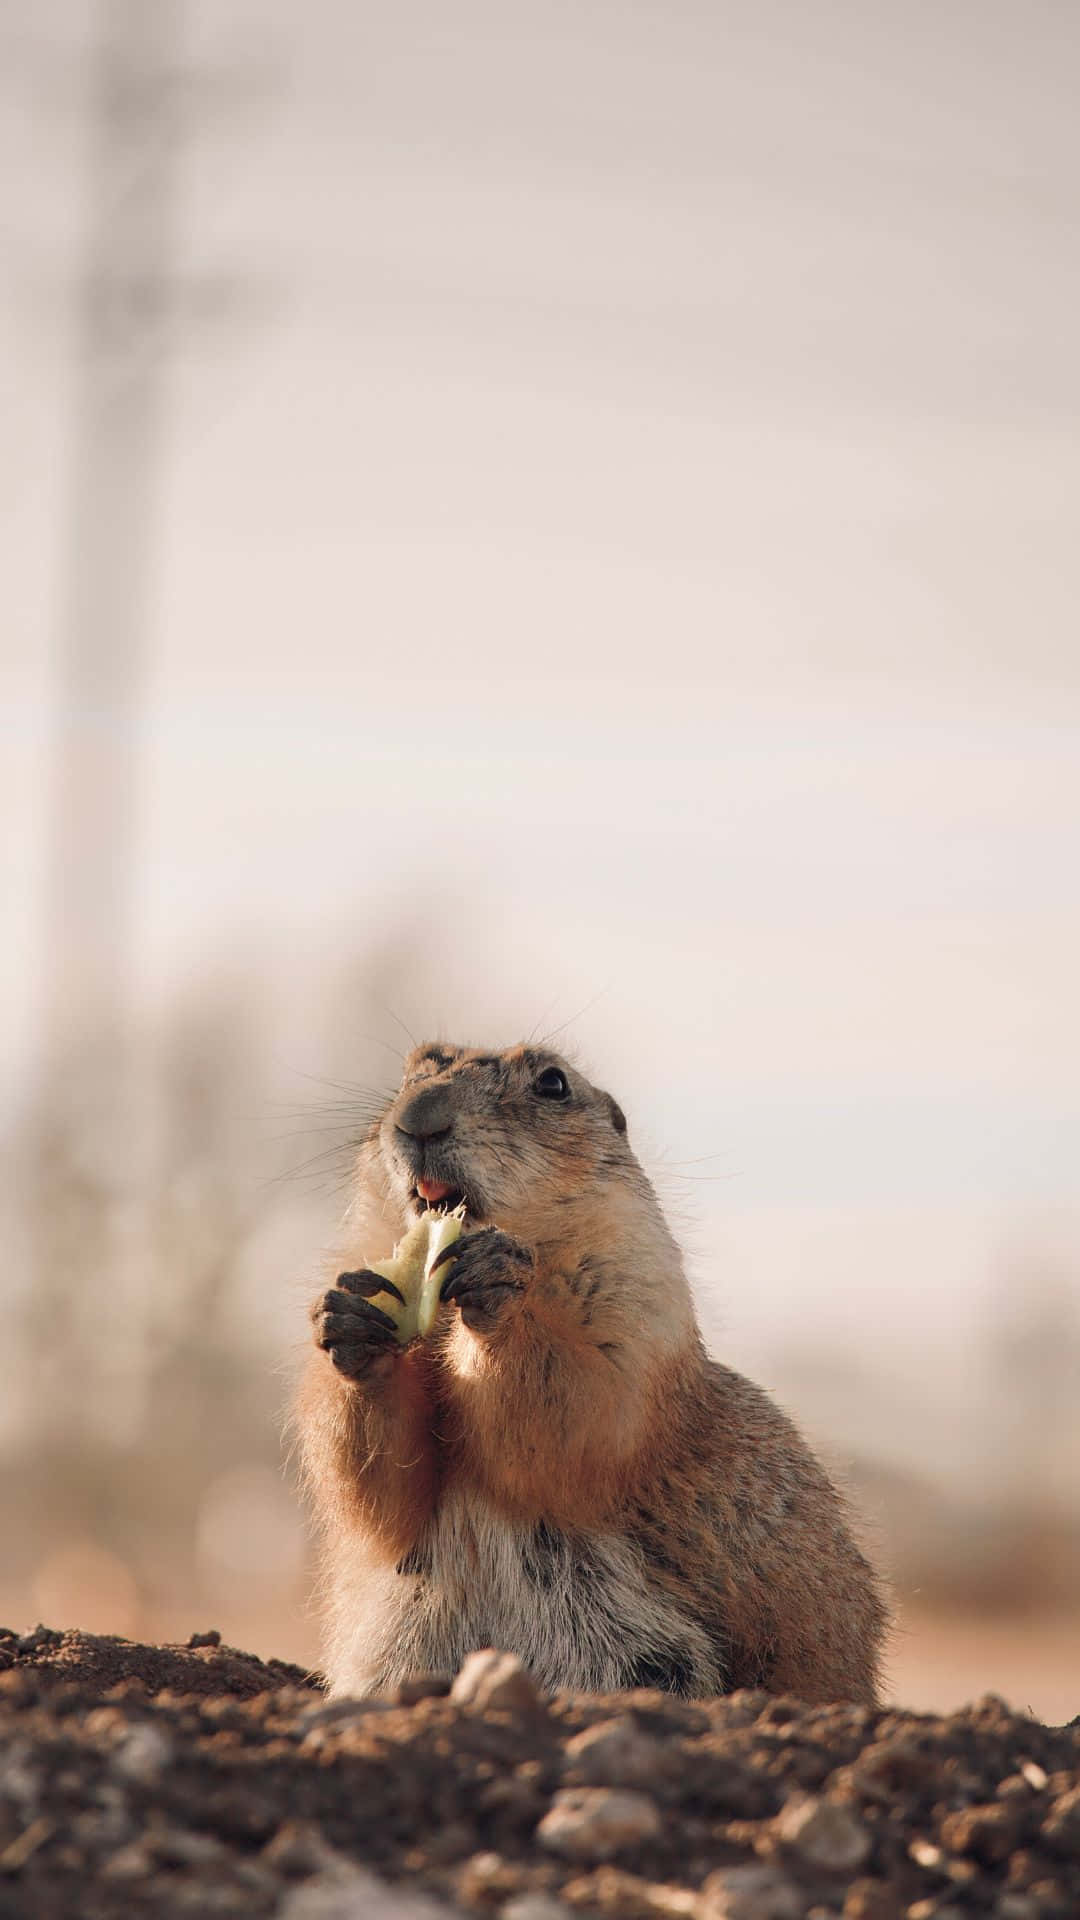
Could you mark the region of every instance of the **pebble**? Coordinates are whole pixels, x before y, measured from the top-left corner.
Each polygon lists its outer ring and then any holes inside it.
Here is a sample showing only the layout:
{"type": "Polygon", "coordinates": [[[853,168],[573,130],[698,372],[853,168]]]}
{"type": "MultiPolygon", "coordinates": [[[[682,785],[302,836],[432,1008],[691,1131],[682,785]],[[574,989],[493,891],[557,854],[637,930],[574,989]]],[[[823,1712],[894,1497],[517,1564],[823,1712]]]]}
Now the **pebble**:
{"type": "Polygon", "coordinates": [[[415,1891],[381,1882],[365,1870],[354,1868],[346,1874],[320,1875],[288,1893],[280,1907],[278,1920],[445,1920],[458,1911],[415,1891]]]}
{"type": "Polygon", "coordinates": [[[347,1858],[331,1846],[313,1822],[296,1819],[284,1821],[262,1850],[261,1858],[276,1872],[292,1877],[299,1877],[333,1870],[348,1865],[347,1858]]]}
{"type": "Polygon", "coordinates": [[[842,1911],[843,1920],[902,1920],[902,1907],[899,1895],[886,1883],[880,1880],[866,1878],[855,1881],[849,1888],[846,1894],[842,1911]]]}
{"type": "Polygon", "coordinates": [[[410,1706],[426,1699],[446,1696],[450,1690],[451,1682],[445,1675],[423,1672],[408,1676],[398,1685],[393,1696],[396,1705],[410,1706]]]}
{"type": "Polygon", "coordinates": [[[1041,1838],[1052,1851],[1068,1859],[1080,1859],[1080,1785],[1056,1800],[1042,1823],[1041,1838]]]}
{"type": "Polygon", "coordinates": [[[1001,1894],[993,1910],[993,1920],[1042,1920],[1043,1909],[1039,1900],[1030,1894],[1007,1891],[1001,1894]]]}
{"type": "Polygon", "coordinates": [[[163,1827],[146,1834],[145,1843],[152,1852],[155,1859],[164,1865],[185,1866],[221,1865],[229,1860],[229,1849],[215,1836],[178,1827],[163,1827]]]}
{"type": "Polygon", "coordinates": [[[828,1873],[853,1873],[865,1863],[871,1851],[871,1838],[862,1821],[849,1808],[811,1796],[788,1802],[776,1819],[775,1831],[783,1846],[812,1866],[828,1873]]]}
{"type": "Polygon", "coordinates": [[[561,1888],[561,1897],[574,1912],[610,1916],[612,1920],[698,1920],[698,1895],[694,1889],[663,1882],[652,1882],[610,1862],[592,1868],[570,1880],[561,1888]]]}
{"type": "Polygon", "coordinates": [[[101,1867],[101,1874],[109,1880],[121,1880],[141,1878],[149,1874],[153,1867],[152,1859],[145,1845],[138,1841],[134,1841],[129,1844],[119,1847],[106,1858],[101,1867]]]}
{"type": "Polygon", "coordinates": [[[459,1896],[468,1909],[478,1908],[486,1910],[513,1896],[519,1889],[520,1883],[517,1869],[497,1852],[489,1849],[475,1853],[465,1863],[458,1881],[459,1896]]]}
{"type": "Polygon", "coordinates": [[[890,1805],[899,1793],[920,1791],[933,1777],[937,1763],[933,1755],[924,1750],[912,1739],[900,1736],[877,1740],[863,1749],[853,1762],[850,1771],[853,1784],[861,1797],[890,1805]]]}
{"type": "Polygon", "coordinates": [[[503,1905],[500,1911],[501,1920],[573,1920],[572,1910],[561,1901],[546,1893],[535,1892],[516,1895],[503,1905]]]}
{"type": "Polygon", "coordinates": [[[31,1630],[18,1636],[15,1643],[20,1653],[34,1652],[45,1646],[53,1644],[60,1636],[40,1623],[31,1630]]]}
{"type": "Polygon", "coordinates": [[[555,1794],[551,1808],[538,1825],[537,1838],[545,1849],[577,1861],[602,1861],[635,1849],[659,1836],[663,1827],[656,1804],[645,1793],[584,1787],[562,1789],[555,1794]]]}
{"type": "Polygon", "coordinates": [[[492,1649],[484,1649],[469,1654],[452,1684],[449,1697],[453,1703],[482,1710],[534,1711],[540,1706],[540,1696],[535,1684],[516,1655],[492,1649]]]}
{"type": "Polygon", "coordinates": [[[44,1816],[40,1816],[26,1827],[0,1852],[0,1872],[7,1874],[18,1874],[37,1850],[49,1840],[55,1831],[54,1821],[44,1816]]]}
{"type": "Polygon", "coordinates": [[[303,1732],[302,1746],[318,1747],[329,1735],[372,1716],[392,1711],[393,1703],[385,1699],[373,1697],[359,1698],[344,1698],[317,1704],[303,1711],[298,1717],[298,1726],[303,1732]]]}
{"type": "Polygon", "coordinates": [[[766,1865],[730,1866],[710,1875],[702,1888],[698,1906],[699,1920],[802,1920],[806,1903],[798,1888],[774,1868],[766,1865]]]}
{"type": "Polygon", "coordinates": [[[161,1730],[148,1723],[141,1722],[133,1726],[114,1751],[111,1764],[114,1771],[133,1783],[147,1785],[157,1780],[172,1762],[174,1754],[173,1743],[161,1730]]]}
{"type": "Polygon", "coordinates": [[[658,1741],[643,1733],[628,1716],[619,1716],[596,1724],[571,1739],[566,1746],[565,1755],[568,1776],[584,1785],[640,1789],[654,1786],[664,1767],[665,1750],[658,1741]]]}
{"type": "Polygon", "coordinates": [[[1022,1817],[1007,1799],[990,1803],[978,1804],[949,1813],[941,1824],[941,1837],[945,1848],[955,1853],[970,1855],[987,1865],[995,1865],[1009,1858],[1018,1839],[1022,1817]]]}
{"type": "Polygon", "coordinates": [[[0,1751],[0,1796],[13,1802],[26,1812],[35,1807],[39,1800],[43,1789],[43,1775],[33,1756],[33,1749],[29,1740],[17,1737],[5,1751],[0,1751]]]}

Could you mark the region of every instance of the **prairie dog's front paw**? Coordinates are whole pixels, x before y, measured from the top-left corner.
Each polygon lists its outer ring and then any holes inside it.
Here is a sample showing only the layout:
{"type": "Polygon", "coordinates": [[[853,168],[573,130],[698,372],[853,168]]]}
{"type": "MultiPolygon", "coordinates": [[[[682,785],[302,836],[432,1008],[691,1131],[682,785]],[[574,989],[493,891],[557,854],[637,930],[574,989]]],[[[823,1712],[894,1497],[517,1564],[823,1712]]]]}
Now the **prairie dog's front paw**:
{"type": "Polygon", "coordinates": [[[445,1265],[448,1269],[440,1291],[441,1301],[458,1304],[465,1327],[476,1333],[490,1333],[507,1310],[523,1293],[533,1272],[533,1256],[530,1250],[498,1228],[484,1228],[469,1233],[442,1252],[432,1271],[437,1272],[445,1265]]]}
{"type": "Polygon", "coordinates": [[[383,1276],[367,1270],[339,1275],[336,1284],[317,1300],[311,1314],[316,1345],[328,1353],[336,1369],[351,1380],[362,1380],[377,1363],[384,1362],[399,1350],[398,1328],[391,1316],[372,1303],[371,1295],[394,1294],[401,1300],[400,1291],[383,1276]]]}

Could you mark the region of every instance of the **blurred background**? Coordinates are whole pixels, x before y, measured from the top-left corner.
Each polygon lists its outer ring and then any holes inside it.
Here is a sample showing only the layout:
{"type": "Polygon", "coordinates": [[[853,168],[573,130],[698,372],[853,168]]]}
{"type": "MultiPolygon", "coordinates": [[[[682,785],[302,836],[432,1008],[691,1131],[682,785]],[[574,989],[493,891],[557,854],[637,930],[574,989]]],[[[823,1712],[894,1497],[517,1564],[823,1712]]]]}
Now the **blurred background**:
{"type": "Polygon", "coordinates": [[[619,1097],[689,1253],[709,1344],[771,1387],[858,1489],[899,1601],[889,1686],[906,1705],[946,1707],[990,1689],[1057,1720],[1080,1710],[1080,645],[1077,11],[1049,0],[590,3],[309,0],[7,0],[0,29],[3,631],[0,791],[3,1196],[0,1376],[0,1618],[169,1638],[212,1625],[254,1651],[316,1659],[310,1550],[281,1433],[312,1291],[347,1197],[350,1139],[415,1033],[495,1045],[549,1031],[619,1097]]]}

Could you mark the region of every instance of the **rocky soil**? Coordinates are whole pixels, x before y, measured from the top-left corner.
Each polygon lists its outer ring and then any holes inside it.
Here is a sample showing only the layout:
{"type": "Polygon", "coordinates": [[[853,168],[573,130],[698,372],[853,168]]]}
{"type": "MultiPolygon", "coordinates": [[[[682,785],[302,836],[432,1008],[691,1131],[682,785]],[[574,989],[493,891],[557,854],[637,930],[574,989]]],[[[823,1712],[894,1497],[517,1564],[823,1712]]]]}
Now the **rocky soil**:
{"type": "Polygon", "coordinates": [[[751,1692],[692,1706],[655,1693],[541,1699],[507,1656],[474,1656],[453,1686],[419,1678],[393,1700],[327,1704],[302,1671],[223,1648],[215,1635],[195,1636],[187,1647],[152,1647],[41,1629],[22,1637],[0,1631],[0,1918],[231,1914],[302,1920],[394,1920],[459,1912],[532,1920],[602,1915],[641,1920],[947,1920],[1080,1920],[1080,1723],[1049,1729],[993,1698],[947,1718],[847,1707],[813,1708],[751,1692]]]}

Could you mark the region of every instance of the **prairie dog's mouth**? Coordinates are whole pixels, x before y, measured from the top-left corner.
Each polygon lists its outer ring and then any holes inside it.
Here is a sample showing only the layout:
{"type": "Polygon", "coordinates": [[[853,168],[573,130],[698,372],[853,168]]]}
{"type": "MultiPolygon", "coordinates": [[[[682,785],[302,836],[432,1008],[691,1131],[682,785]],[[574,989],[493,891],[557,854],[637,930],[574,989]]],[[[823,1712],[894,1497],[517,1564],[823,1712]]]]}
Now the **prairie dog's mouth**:
{"type": "Polygon", "coordinates": [[[434,1211],[451,1213],[464,1205],[466,1225],[475,1223],[477,1216],[466,1192],[462,1187],[421,1178],[411,1187],[409,1196],[410,1202],[418,1214],[434,1211]]]}
{"type": "Polygon", "coordinates": [[[460,1203],[463,1196],[462,1190],[454,1187],[452,1183],[420,1177],[416,1182],[414,1190],[418,1199],[423,1200],[429,1208],[446,1206],[447,1210],[451,1211],[460,1203]]]}

